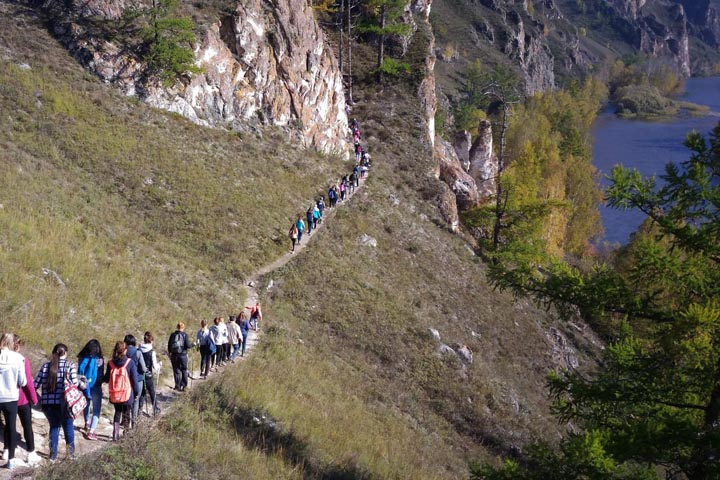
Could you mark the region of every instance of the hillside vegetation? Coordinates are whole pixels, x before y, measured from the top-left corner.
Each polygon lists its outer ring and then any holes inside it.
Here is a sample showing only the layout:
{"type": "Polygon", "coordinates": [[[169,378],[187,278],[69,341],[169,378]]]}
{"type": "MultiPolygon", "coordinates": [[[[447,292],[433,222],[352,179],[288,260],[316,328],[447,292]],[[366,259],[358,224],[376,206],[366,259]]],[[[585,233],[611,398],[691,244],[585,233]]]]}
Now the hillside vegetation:
{"type": "MultiPolygon", "coordinates": [[[[59,463],[38,473],[39,478],[298,478],[465,478],[469,460],[517,450],[536,436],[558,442],[564,429],[550,416],[544,386],[547,371],[575,362],[588,369],[596,349],[581,325],[568,329],[526,301],[496,292],[485,281],[485,268],[462,238],[448,232],[433,203],[441,191],[428,146],[421,142],[426,124],[417,101],[416,84],[429,39],[417,34],[407,57],[417,72],[380,87],[365,83],[357,87],[357,114],[375,162],[366,186],[291,263],[265,278],[265,334],[261,343],[243,365],[197,387],[164,417],[155,430],[130,435],[122,442],[71,463],[59,463]],[[474,354],[470,364],[444,345],[456,348],[465,344],[474,354]],[[362,234],[375,238],[377,248],[359,244],[362,234]],[[439,342],[429,333],[430,326],[441,332],[439,342]]],[[[127,332],[151,328],[163,335],[180,319],[188,323],[237,309],[241,304],[239,281],[289,248],[285,236],[290,217],[348,166],[341,160],[297,150],[286,132],[269,130],[255,136],[205,129],[124,98],[82,71],[42,29],[31,14],[0,3],[6,15],[0,16],[0,103],[3,112],[0,229],[0,281],[4,295],[0,315],[3,328],[19,331],[32,347],[48,350],[57,340],[67,342],[74,353],[91,336],[107,345],[127,332]]],[[[359,69],[370,64],[373,52],[359,48],[359,69]]]]}

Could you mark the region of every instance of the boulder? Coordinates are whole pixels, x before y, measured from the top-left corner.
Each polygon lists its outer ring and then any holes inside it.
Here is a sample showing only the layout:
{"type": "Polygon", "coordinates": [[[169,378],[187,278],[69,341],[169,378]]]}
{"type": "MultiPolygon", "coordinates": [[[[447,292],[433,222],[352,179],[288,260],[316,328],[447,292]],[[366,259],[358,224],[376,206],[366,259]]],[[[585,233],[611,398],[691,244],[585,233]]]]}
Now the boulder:
{"type": "Polygon", "coordinates": [[[469,151],[469,173],[475,181],[480,199],[488,199],[494,196],[496,192],[496,181],[498,173],[498,161],[493,152],[493,145],[492,128],[491,123],[487,120],[481,120],[478,129],[478,134],[469,151]]]}
{"type": "Polygon", "coordinates": [[[441,337],[440,334],[438,330],[433,328],[429,328],[429,331],[434,339],[438,341],[442,338],[441,337]]]}
{"type": "Polygon", "coordinates": [[[440,171],[440,179],[444,181],[450,188],[455,195],[458,209],[464,211],[479,205],[480,199],[475,180],[462,167],[452,146],[446,141],[438,137],[435,142],[435,155],[440,171]]]}
{"type": "Polygon", "coordinates": [[[358,243],[362,246],[370,247],[375,248],[377,247],[377,240],[374,238],[366,234],[362,234],[358,239],[358,243]]]}

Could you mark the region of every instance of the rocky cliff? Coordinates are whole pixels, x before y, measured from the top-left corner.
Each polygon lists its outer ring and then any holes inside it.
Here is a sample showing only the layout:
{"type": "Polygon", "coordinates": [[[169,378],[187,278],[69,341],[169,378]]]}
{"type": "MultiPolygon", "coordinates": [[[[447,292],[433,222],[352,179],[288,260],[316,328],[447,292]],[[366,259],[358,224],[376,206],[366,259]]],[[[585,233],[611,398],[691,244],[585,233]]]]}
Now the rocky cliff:
{"type": "Polygon", "coordinates": [[[291,128],[303,146],[327,152],[346,150],[347,119],[342,81],[336,61],[308,3],[302,0],[239,0],[232,10],[201,30],[194,48],[196,63],[203,72],[170,87],[165,87],[147,75],[146,66],[124,45],[104,39],[92,27],[103,21],[110,22],[119,20],[130,3],[123,0],[94,0],[87,2],[48,0],[43,7],[51,14],[53,31],[81,63],[105,81],[112,83],[129,95],[136,96],[154,106],[178,113],[201,125],[244,129],[254,125],[272,125],[291,128]]]}

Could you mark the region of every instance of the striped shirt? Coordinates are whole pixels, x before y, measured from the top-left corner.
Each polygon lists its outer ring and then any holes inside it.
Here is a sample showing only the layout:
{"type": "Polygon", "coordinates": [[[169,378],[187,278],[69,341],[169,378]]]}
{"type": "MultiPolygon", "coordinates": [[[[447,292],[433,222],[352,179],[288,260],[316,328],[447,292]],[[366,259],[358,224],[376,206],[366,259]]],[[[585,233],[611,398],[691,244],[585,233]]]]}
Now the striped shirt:
{"type": "Polygon", "coordinates": [[[38,372],[34,382],[37,391],[42,387],[42,393],[40,399],[40,405],[58,405],[62,404],[64,396],[64,383],[66,368],[68,371],[68,375],[70,380],[74,385],[78,385],[77,374],[77,368],[73,363],[69,362],[65,359],[60,359],[59,364],[56,387],[54,392],[49,392],[47,388],[48,373],[50,365],[50,362],[45,363],[38,372]]]}

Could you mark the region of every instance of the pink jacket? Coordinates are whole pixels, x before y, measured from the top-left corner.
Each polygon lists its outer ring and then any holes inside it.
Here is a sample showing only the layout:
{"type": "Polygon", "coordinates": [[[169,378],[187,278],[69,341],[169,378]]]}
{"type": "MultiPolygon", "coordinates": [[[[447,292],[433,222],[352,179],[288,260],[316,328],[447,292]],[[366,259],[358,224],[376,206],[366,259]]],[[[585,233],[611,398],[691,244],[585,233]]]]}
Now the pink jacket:
{"type": "MultiPolygon", "coordinates": [[[[38,398],[36,390],[34,386],[34,381],[29,380],[24,388],[19,389],[18,407],[28,404],[30,400],[32,405],[38,404],[38,398]]],[[[29,361],[26,357],[24,360],[25,368],[25,372],[28,379],[32,379],[33,378],[29,361]]]]}

